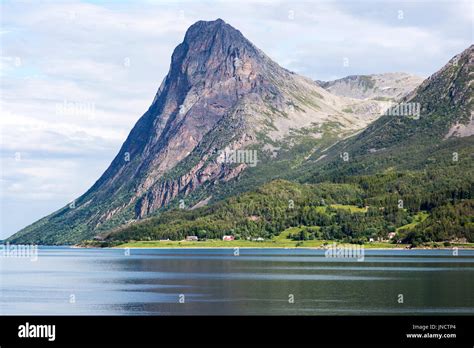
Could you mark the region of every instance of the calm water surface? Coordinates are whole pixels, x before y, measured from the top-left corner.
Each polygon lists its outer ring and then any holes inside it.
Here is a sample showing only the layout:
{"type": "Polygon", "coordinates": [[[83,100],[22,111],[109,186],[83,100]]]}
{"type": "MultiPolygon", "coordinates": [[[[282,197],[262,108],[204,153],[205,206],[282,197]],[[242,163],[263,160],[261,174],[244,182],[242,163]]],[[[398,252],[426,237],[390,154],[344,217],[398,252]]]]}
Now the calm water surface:
{"type": "Polygon", "coordinates": [[[78,249],[63,247],[44,247],[39,250],[38,260],[34,263],[28,259],[0,258],[0,314],[51,315],[62,314],[93,315],[246,314],[280,315],[413,314],[474,314],[474,250],[460,250],[457,257],[449,250],[365,250],[365,260],[360,262],[355,259],[333,259],[324,257],[324,250],[240,249],[240,256],[233,256],[233,249],[132,249],[128,257],[122,249],[78,249]],[[403,295],[404,304],[397,303],[399,293],[403,295]],[[290,293],[294,298],[294,303],[289,303],[290,293]],[[180,297],[185,303],[179,303],[180,297]]]}

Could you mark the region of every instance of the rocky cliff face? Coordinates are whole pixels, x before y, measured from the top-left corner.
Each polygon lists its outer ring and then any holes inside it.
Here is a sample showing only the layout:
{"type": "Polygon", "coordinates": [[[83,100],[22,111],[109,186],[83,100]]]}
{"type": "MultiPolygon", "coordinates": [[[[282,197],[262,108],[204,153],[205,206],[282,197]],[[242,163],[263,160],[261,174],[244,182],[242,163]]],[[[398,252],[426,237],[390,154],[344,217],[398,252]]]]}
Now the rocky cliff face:
{"type": "MultiPolygon", "coordinates": [[[[173,52],[170,69],[147,112],[138,120],[112,163],[98,181],[82,196],[78,198],[71,209],[69,205],[12,236],[11,241],[38,240],[44,243],[73,243],[93,236],[100,232],[150,215],[174,202],[202,190],[207,198],[214,185],[236,181],[251,165],[244,160],[224,162],[217,160],[223,151],[231,153],[239,150],[258,151],[258,163],[260,167],[277,162],[283,157],[282,153],[303,143],[324,141],[327,145],[364,127],[380,115],[382,106],[376,101],[364,101],[333,95],[311,80],[295,74],[279,66],[258,49],[237,30],[219,19],[211,22],[198,21],[188,29],[183,41],[173,52]]],[[[261,169],[260,180],[265,180],[261,169]]],[[[295,156],[286,154],[287,159],[295,156]]]]}
{"type": "MultiPolygon", "coordinates": [[[[219,126],[227,118],[229,127],[244,126],[242,118],[229,119],[238,106],[244,103],[243,97],[250,94],[260,94],[266,98],[270,92],[278,93],[264,78],[265,57],[239,32],[220,20],[213,22],[198,22],[189,29],[182,43],[174,51],[169,72],[158,91],[150,108],[133,129],[115,160],[93,190],[108,190],[109,187],[116,191],[119,186],[135,180],[135,191],[128,204],[133,204],[140,198],[134,211],[141,217],[166,204],[180,192],[187,192],[212,177],[227,174],[225,168],[207,163],[209,153],[177,177],[167,181],[158,180],[193,152],[211,130],[219,126]],[[126,163],[122,160],[128,153],[131,161],[126,163]],[[131,177],[122,174],[128,170],[132,173],[131,177]]],[[[252,142],[251,136],[246,140],[252,142]]]]}

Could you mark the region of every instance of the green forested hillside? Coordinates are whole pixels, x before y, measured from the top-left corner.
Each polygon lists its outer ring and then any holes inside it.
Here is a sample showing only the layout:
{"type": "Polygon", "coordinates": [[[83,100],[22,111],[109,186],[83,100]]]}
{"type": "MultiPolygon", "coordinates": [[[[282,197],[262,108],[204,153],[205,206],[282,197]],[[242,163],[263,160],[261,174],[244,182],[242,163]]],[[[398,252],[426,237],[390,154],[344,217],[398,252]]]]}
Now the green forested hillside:
{"type": "Polygon", "coordinates": [[[456,166],[423,172],[395,172],[366,176],[348,176],[340,183],[301,184],[280,180],[265,185],[256,191],[245,193],[210,206],[193,210],[173,210],[156,217],[117,230],[108,235],[108,240],[128,241],[133,240],[154,240],[163,239],[180,240],[190,235],[195,235],[201,238],[220,238],[226,234],[234,235],[238,240],[253,237],[270,238],[279,234],[289,227],[300,226],[313,227],[318,226],[317,231],[309,229],[307,238],[328,239],[359,243],[366,242],[371,238],[387,239],[387,233],[398,231],[395,240],[410,242],[416,239],[421,242],[463,239],[474,243],[472,230],[474,221],[473,206],[474,180],[458,174],[456,166]],[[436,219],[443,219],[451,222],[443,228],[436,227],[436,219]],[[430,233],[425,235],[423,239],[416,237],[426,228],[430,228],[430,233]],[[428,214],[428,218],[418,223],[417,216],[421,213],[428,214]]]}

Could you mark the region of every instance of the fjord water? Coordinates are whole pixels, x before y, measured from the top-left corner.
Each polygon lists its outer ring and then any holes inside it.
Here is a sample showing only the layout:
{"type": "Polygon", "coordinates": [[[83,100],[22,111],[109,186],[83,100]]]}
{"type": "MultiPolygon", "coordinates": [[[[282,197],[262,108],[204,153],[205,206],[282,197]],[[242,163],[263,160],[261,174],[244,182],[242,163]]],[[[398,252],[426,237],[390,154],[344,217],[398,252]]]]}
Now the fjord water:
{"type": "Polygon", "coordinates": [[[445,314],[474,314],[474,250],[460,250],[456,257],[451,250],[365,250],[365,260],[326,258],[323,250],[291,249],[240,249],[240,256],[234,256],[234,249],[130,249],[130,256],[124,249],[81,249],[62,247],[40,247],[37,261],[18,258],[0,258],[0,314],[13,315],[54,315],[59,314],[86,315],[169,315],[203,314],[298,315],[445,314]],[[404,303],[397,302],[402,294],[404,303]]]}

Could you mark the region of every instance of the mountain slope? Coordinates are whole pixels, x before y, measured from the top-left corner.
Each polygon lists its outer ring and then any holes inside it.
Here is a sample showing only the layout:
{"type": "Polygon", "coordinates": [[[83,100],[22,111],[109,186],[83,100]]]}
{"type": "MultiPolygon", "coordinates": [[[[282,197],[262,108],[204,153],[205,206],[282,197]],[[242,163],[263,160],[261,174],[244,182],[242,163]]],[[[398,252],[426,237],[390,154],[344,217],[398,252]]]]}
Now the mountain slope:
{"type": "Polygon", "coordinates": [[[170,69],[147,112],[139,119],[108,169],[88,191],[71,204],[27,227],[9,238],[10,242],[33,242],[47,244],[67,244],[90,238],[103,231],[144,218],[161,210],[183,204],[187,207],[212,201],[256,186],[286,172],[290,172],[314,152],[358,131],[378,117],[382,109],[381,103],[376,101],[364,101],[332,95],[314,82],[280,67],[250,42],[237,30],[219,19],[211,22],[200,21],[191,26],[186,33],[183,41],[173,52],[170,69]],[[244,149],[243,160],[228,155],[244,149]]]}

